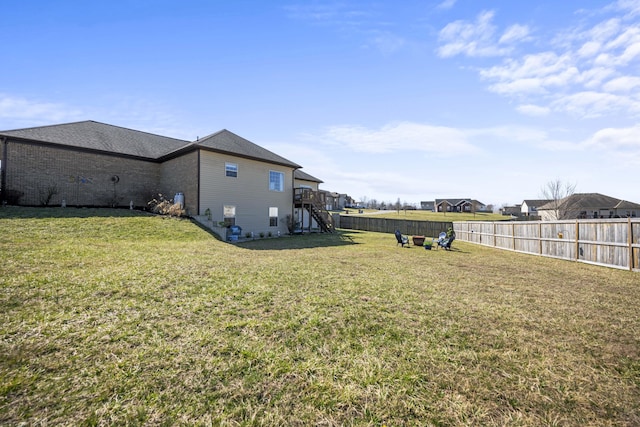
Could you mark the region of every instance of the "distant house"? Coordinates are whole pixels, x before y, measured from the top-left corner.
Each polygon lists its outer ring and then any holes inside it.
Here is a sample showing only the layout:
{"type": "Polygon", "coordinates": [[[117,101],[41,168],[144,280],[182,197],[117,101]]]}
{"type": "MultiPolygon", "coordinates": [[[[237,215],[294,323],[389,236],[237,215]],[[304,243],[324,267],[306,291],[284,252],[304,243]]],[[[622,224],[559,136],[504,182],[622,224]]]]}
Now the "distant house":
{"type": "Polygon", "coordinates": [[[467,213],[478,212],[484,212],[486,209],[486,205],[478,201],[467,198],[461,199],[455,199],[436,199],[434,203],[434,211],[439,212],[463,212],[467,213]]]}
{"type": "Polygon", "coordinates": [[[520,212],[521,216],[538,216],[538,207],[546,204],[552,201],[550,200],[535,200],[531,199],[529,200],[524,200],[522,204],[521,203],[521,208],[520,212]]]}
{"type": "Polygon", "coordinates": [[[340,193],[324,190],[320,190],[324,197],[325,203],[325,209],[329,211],[335,210],[339,210],[340,193]]]}
{"type": "Polygon", "coordinates": [[[435,210],[435,201],[421,201],[421,210],[425,210],[434,212],[435,210]]]}
{"type": "Polygon", "coordinates": [[[514,216],[518,217],[521,213],[522,208],[520,204],[516,205],[510,206],[504,206],[500,208],[500,213],[503,215],[514,216]]]}
{"type": "Polygon", "coordinates": [[[538,212],[542,220],[555,220],[585,218],[605,218],[636,217],[640,216],[640,204],[635,203],[615,198],[597,193],[577,193],[560,200],[556,204],[553,200],[537,208],[538,212]]]}
{"type": "Polygon", "coordinates": [[[319,180],[299,170],[301,166],[227,130],[220,131],[194,141],[176,139],[92,121],[70,123],[5,131],[0,131],[0,199],[5,203],[28,205],[104,206],[123,207],[146,207],[149,201],[160,193],[172,199],[179,194],[189,215],[210,215],[212,220],[240,226],[244,232],[288,232],[288,226],[284,218],[295,213],[295,209],[310,209],[309,205],[294,200],[295,185],[306,186],[316,190],[319,180]]]}

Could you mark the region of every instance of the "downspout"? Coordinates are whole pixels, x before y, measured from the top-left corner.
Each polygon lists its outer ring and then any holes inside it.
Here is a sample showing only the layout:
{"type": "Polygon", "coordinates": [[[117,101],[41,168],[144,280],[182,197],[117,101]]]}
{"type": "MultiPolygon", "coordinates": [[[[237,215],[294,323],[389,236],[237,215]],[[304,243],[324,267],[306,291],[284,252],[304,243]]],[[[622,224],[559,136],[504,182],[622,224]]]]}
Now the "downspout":
{"type": "Polygon", "coordinates": [[[2,137],[0,140],[2,143],[2,165],[0,171],[1,171],[0,178],[0,206],[5,203],[6,197],[6,178],[7,160],[8,150],[7,146],[8,142],[7,137],[2,137]]]}
{"type": "Polygon", "coordinates": [[[197,211],[196,215],[200,216],[200,201],[201,197],[200,193],[201,185],[201,151],[199,148],[197,151],[197,178],[196,182],[197,188],[196,202],[197,208],[196,206],[197,211]]]}
{"type": "MultiPolygon", "coordinates": [[[[294,218],[295,210],[295,200],[294,202],[295,194],[295,170],[300,169],[298,168],[294,168],[292,172],[292,184],[291,189],[292,187],[292,194],[291,192],[292,199],[290,199],[290,203],[291,209],[290,213],[291,219],[295,225],[295,217],[294,218]]],[[[294,231],[295,231],[295,227],[294,225],[293,230],[294,231]]],[[[287,223],[287,227],[288,229],[288,225],[287,223]]]]}

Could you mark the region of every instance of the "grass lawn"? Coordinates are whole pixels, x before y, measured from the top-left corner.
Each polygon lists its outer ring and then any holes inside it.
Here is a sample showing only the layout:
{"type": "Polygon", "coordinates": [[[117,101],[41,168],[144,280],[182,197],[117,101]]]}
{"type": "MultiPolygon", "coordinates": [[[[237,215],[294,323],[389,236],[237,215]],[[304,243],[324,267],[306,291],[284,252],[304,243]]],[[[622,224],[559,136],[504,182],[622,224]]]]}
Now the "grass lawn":
{"type": "Polygon", "coordinates": [[[510,220],[510,216],[491,213],[478,213],[446,212],[436,212],[421,210],[382,211],[366,209],[362,210],[363,214],[359,214],[357,209],[348,209],[340,213],[346,215],[348,210],[348,215],[361,216],[369,216],[373,215],[377,218],[403,219],[445,222],[462,221],[501,221],[510,220]]]}
{"type": "Polygon", "coordinates": [[[169,219],[122,210],[6,208],[0,209],[0,425],[213,425],[236,426],[280,425],[427,426],[633,426],[640,425],[640,275],[636,273],[497,250],[456,241],[453,251],[398,248],[394,235],[344,230],[338,234],[283,237],[232,245],[221,242],[188,220],[169,219]]]}

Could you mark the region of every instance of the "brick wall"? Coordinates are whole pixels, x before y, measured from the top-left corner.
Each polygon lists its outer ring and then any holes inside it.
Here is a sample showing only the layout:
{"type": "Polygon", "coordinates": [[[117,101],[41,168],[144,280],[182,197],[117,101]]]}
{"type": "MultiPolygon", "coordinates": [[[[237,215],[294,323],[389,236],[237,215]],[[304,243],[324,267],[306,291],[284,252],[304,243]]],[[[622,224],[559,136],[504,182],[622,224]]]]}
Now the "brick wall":
{"type": "Polygon", "coordinates": [[[146,207],[148,201],[159,193],[160,164],[151,162],[118,156],[77,151],[70,149],[32,143],[7,140],[7,158],[3,160],[3,168],[6,168],[6,189],[24,193],[18,203],[22,205],[42,205],[50,192],[56,192],[51,197],[49,205],[59,206],[64,200],[68,206],[128,206],[131,200],[137,207],[146,207]],[[115,176],[119,177],[116,183],[111,178],[115,176]]]}
{"type": "Polygon", "coordinates": [[[162,193],[167,197],[173,199],[176,193],[181,192],[184,194],[185,202],[185,207],[189,214],[198,215],[198,152],[194,151],[173,159],[163,162],[160,168],[160,186],[162,193]]]}

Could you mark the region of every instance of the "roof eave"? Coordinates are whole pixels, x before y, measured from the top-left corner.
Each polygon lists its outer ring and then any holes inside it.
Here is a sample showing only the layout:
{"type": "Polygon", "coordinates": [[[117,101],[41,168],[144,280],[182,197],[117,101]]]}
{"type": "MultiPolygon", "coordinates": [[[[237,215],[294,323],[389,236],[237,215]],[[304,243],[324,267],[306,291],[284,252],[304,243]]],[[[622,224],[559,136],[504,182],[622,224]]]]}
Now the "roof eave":
{"type": "Polygon", "coordinates": [[[292,162],[283,162],[272,160],[262,158],[233,152],[225,150],[218,149],[211,147],[205,146],[198,144],[196,148],[206,151],[233,156],[257,161],[264,163],[274,164],[289,167],[293,169],[298,169],[302,168],[302,166],[292,162]]]}

